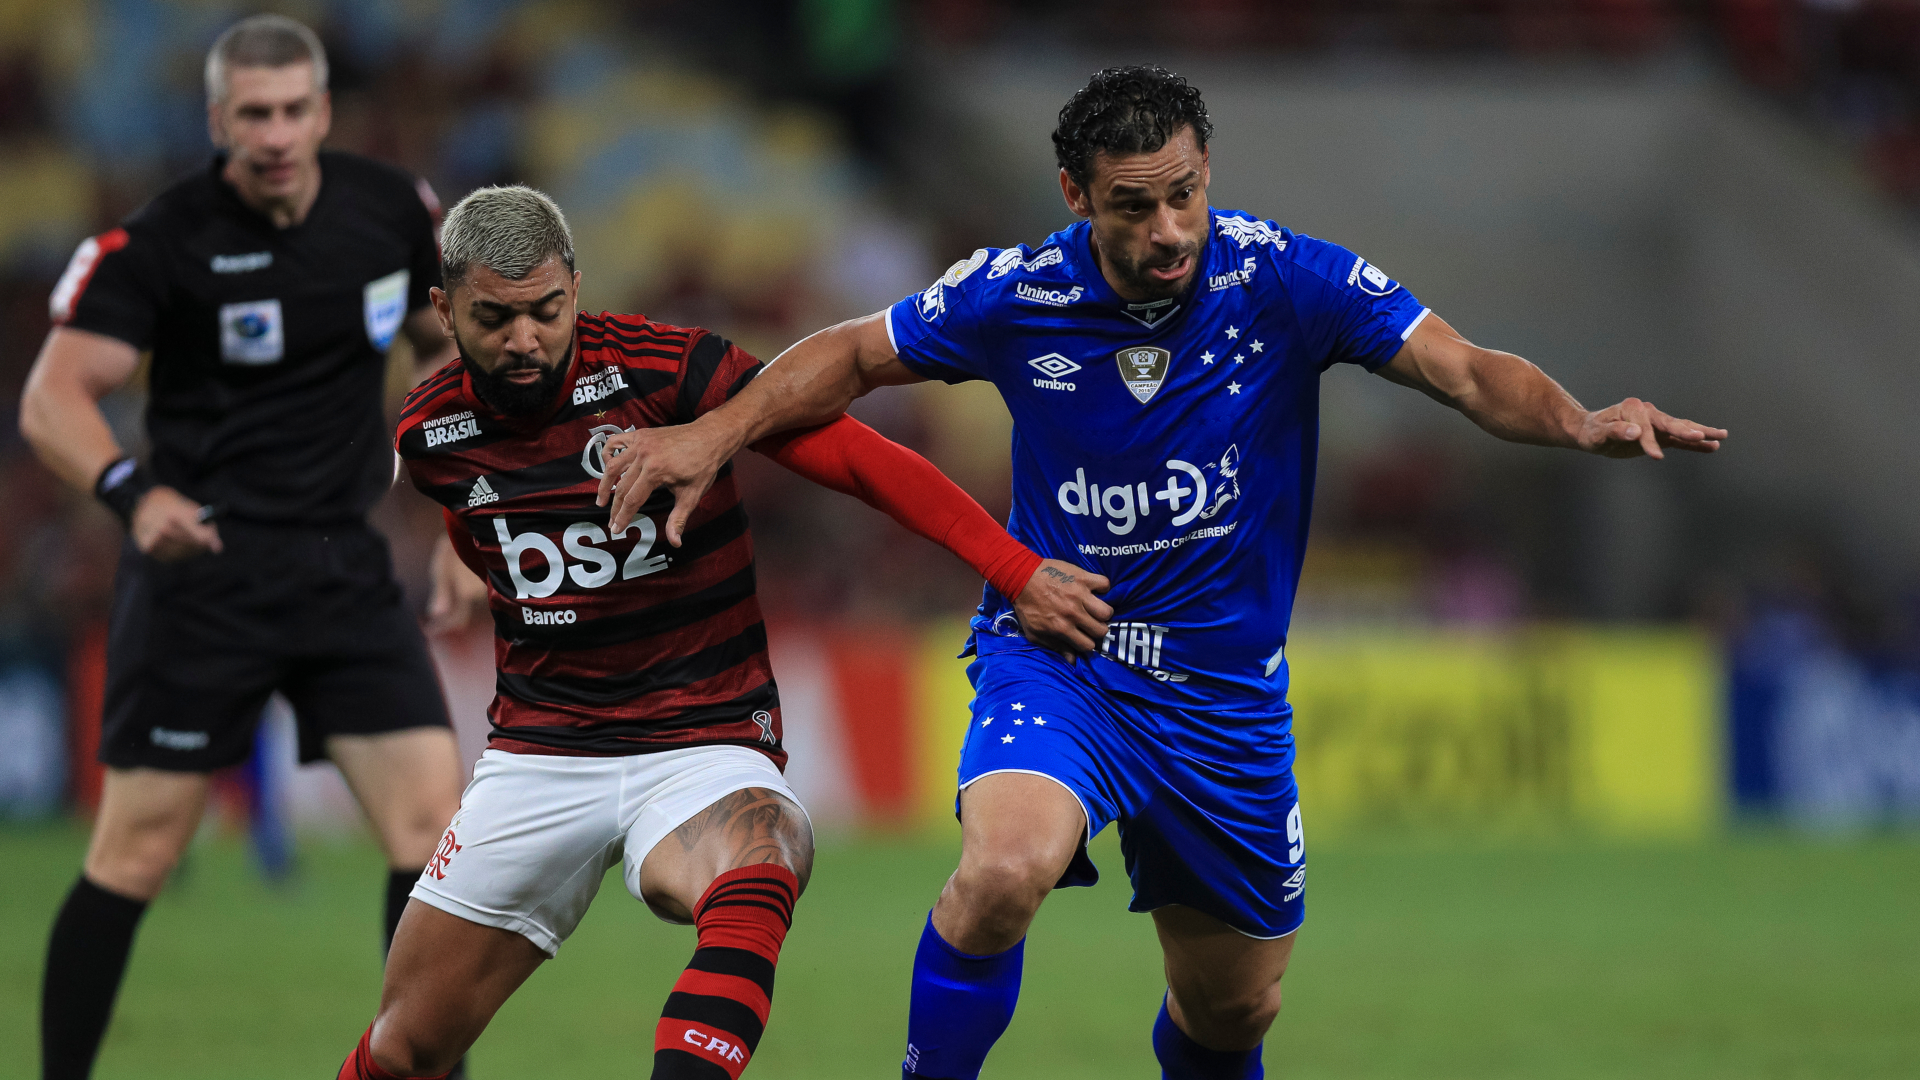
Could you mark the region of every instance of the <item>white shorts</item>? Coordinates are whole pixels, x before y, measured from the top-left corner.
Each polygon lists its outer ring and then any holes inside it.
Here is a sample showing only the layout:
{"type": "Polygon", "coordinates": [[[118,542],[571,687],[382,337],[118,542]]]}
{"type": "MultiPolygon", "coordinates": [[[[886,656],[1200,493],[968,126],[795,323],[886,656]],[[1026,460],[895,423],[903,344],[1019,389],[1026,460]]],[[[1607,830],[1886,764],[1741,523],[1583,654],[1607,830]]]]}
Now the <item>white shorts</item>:
{"type": "Polygon", "coordinates": [[[607,870],[624,859],[627,890],[640,899],[640,868],[651,849],[688,819],[730,793],[752,787],[769,789],[800,805],[776,767],[764,755],[741,746],[699,746],[685,749],[618,757],[545,756],[485,750],[442,842],[411,893],[413,898],[469,921],[521,933],[551,957],[583,918],[607,870]]]}

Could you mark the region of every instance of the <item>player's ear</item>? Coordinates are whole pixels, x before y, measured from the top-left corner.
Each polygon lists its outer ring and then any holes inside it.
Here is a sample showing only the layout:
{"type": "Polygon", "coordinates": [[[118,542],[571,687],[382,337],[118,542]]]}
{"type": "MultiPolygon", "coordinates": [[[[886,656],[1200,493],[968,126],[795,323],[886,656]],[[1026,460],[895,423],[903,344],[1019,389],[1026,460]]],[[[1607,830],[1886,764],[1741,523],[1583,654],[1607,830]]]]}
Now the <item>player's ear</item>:
{"type": "Polygon", "coordinates": [[[324,90],[319,94],[318,113],[318,141],[323,143],[330,132],[332,115],[331,108],[331,95],[330,90],[324,90]]]}
{"type": "Polygon", "coordinates": [[[451,299],[447,290],[436,286],[429,289],[429,296],[443,335],[450,339],[455,337],[451,299]]]}
{"type": "Polygon", "coordinates": [[[210,99],[207,106],[208,133],[211,143],[218,149],[228,149],[229,145],[224,118],[222,104],[210,99]]]}
{"type": "Polygon", "coordinates": [[[1076,183],[1065,168],[1061,168],[1058,173],[1063,196],[1068,207],[1077,217],[1086,218],[1091,217],[1091,206],[1086,191],[1076,183]]]}

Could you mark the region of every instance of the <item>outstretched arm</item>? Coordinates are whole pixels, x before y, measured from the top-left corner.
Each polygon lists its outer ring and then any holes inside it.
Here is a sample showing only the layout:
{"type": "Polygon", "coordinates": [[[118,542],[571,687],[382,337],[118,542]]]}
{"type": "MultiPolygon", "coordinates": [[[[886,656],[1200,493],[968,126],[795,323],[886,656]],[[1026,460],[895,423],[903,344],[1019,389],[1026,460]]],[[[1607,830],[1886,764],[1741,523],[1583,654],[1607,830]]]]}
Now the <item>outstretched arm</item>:
{"type": "Polygon", "coordinates": [[[677,499],[665,525],[667,542],[679,547],[685,523],[721,465],[750,443],[776,432],[823,424],[842,414],[851,402],[878,387],[924,381],[898,360],[887,331],[885,311],[821,330],[784,351],[731,400],[687,425],[639,430],[612,437],[607,444],[608,464],[597,495],[598,505],[610,505],[612,529],[622,530],[656,489],[667,486],[677,499]]]}
{"type": "Polygon", "coordinates": [[[1009,535],[984,509],[922,456],[886,439],[858,421],[844,415],[823,426],[771,436],[754,443],[752,448],[815,483],[857,498],[888,514],[912,531],[952,551],[1010,600],[1027,639],[1052,650],[1084,655],[1094,651],[1105,636],[1112,609],[1095,595],[1108,589],[1108,579],[1057,560],[1044,560],[1009,535]]]}
{"type": "Polygon", "coordinates": [[[1456,409],[1486,431],[1508,441],[1578,449],[1611,457],[1647,456],[1660,460],[1668,447],[1704,453],[1716,451],[1729,432],[1665,414],[1646,401],[1632,397],[1603,410],[1589,411],[1540,369],[1517,355],[1476,347],[1436,315],[1426,317],[1391,362],[1378,371],[1384,378],[1419,390],[1456,409]]]}

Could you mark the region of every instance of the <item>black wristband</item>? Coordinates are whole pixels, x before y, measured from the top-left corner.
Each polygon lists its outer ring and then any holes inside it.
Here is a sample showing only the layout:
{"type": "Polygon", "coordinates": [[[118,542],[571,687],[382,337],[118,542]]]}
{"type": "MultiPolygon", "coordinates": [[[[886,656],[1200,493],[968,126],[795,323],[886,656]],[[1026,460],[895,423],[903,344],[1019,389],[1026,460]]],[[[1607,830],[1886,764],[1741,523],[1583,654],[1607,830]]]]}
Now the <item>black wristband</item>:
{"type": "Polygon", "coordinates": [[[94,496],[108,507],[130,528],[134,511],[145,494],[157,485],[144,466],[135,457],[127,456],[113,462],[102,471],[94,486],[94,496]]]}

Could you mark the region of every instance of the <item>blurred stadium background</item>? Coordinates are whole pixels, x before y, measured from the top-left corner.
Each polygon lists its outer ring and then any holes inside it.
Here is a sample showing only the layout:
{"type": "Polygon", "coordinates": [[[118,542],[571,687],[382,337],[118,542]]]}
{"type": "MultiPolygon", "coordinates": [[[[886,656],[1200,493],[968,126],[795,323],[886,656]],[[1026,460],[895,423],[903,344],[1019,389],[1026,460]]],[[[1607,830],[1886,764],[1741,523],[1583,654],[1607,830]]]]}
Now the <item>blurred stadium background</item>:
{"type": "MultiPolygon", "coordinates": [[[[879,309],[978,246],[1033,242],[1063,222],[1047,136],[1060,103],[1099,65],[1155,59],[1201,86],[1216,118],[1214,198],[1367,253],[1475,340],[1528,355],[1589,403],[1635,394],[1735,433],[1720,457],[1621,464],[1504,446],[1418,397],[1347,370],[1326,380],[1318,515],[1293,638],[1301,781],[1315,844],[1314,910],[1267,1059],[1277,1075],[1307,1077],[1920,1076],[1920,438],[1920,5],[1908,0],[1050,0],[627,0],[317,0],[271,6],[319,28],[332,56],[336,146],[386,158],[426,176],[448,203],[479,184],[523,180],[555,194],[579,236],[584,305],[709,326],[765,357],[830,321],[879,309]]],[[[798,787],[823,830],[821,866],[793,939],[758,1077],[887,1076],[896,1065],[911,942],[955,850],[951,774],[967,691],[955,650],[978,584],[961,564],[861,507],[754,460],[743,467],[798,787]]],[[[102,1077],[325,1076],[364,1024],[377,993],[377,858],[330,766],[293,767],[287,718],[274,714],[142,936],[102,1077]]],[[[244,7],[213,0],[0,0],[0,399],[13,401],[47,327],[46,298],[70,253],[208,155],[199,73],[206,46],[244,7]]],[[[0,1077],[30,1076],[42,934],[83,850],[117,526],[105,509],[55,483],[7,424],[0,435],[0,976],[0,1077]]],[[[1158,971],[1145,921],[1127,916],[1117,848],[1104,837],[1102,888],[1059,895],[1041,918],[1020,1016],[988,1076],[1145,1077],[1158,971]]],[[[614,887],[566,953],[512,1003],[474,1053],[478,1077],[639,1070],[658,998],[684,960],[686,933],[647,920],[614,887]]],[[[885,392],[854,411],[932,458],[997,514],[1007,508],[1007,416],[989,388],[885,392]]],[[[480,633],[436,642],[466,750],[483,743],[492,649],[480,633]]],[[[403,487],[378,511],[416,601],[439,514],[403,487]]],[[[139,393],[108,402],[125,439],[138,441],[139,393]]]]}

